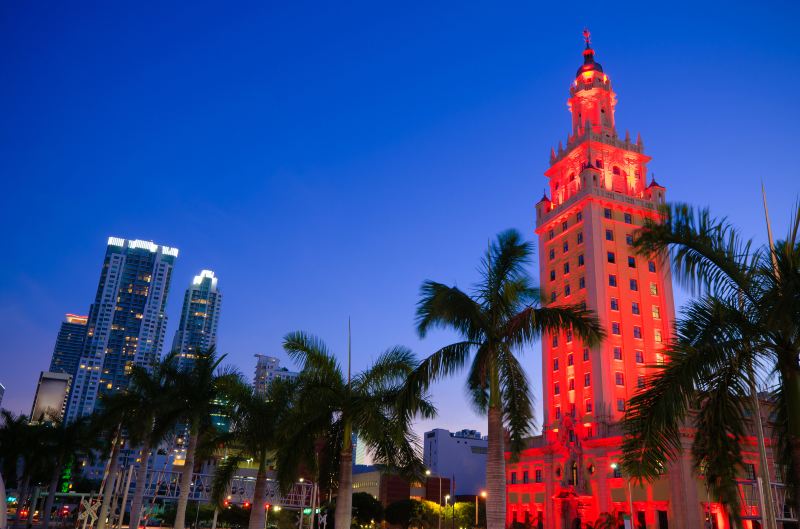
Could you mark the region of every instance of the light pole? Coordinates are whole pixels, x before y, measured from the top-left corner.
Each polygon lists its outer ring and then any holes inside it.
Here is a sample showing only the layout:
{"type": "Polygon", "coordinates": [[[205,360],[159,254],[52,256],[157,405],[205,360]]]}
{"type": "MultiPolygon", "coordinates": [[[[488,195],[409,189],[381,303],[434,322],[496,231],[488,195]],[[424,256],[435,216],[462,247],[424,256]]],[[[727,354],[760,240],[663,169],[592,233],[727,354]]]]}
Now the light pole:
{"type": "MultiPolygon", "coordinates": [[[[446,514],[446,507],[447,509],[449,498],[450,500],[450,496],[448,493],[445,497],[445,516],[446,514]]],[[[453,524],[454,526],[454,504],[453,506],[453,514],[451,517],[451,528],[453,524]]]]}
{"type": "MultiPolygon", "coordinates": [[[[442,529],[442,518],[441,514],[442,500],[442,488],[441,477],[437,476],[438,483],[439,487],[439,497],[438,504],[440,508],[438,515],[438,529],[442,529]]],[[[431,469],[426,469],[425,473],[427,477],[431,476],[431,469]]]]}
{"type": "MultiPolygon", "coordinates": [[[[476,495],[475,498],[475,527],[477,528],[479,525],[479,512],[478,495],[476,495]]],[[[480,497],[484,498],[485,499],[487,495],[486,491],[485,490],[480,492],[480,497]]]]}
{"type": "MultiPolygon", "coordinates": [[[[634,525],[634,512],[633,507],[632,492],[630,480],[626,478],[627,487],[628,491],[629,507],[630,511],[631,527],[635,526],[634,525]]],[[[615,462],[610,465],[612,469],[616,471],[618,468],[618,464],[615,462]]]]}

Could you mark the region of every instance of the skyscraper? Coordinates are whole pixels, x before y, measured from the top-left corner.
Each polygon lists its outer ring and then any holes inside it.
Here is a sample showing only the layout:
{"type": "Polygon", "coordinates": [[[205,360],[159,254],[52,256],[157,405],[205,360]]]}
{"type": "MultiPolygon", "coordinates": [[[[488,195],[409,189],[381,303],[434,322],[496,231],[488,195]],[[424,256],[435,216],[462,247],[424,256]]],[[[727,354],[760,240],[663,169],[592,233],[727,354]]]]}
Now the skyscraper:
{"type": "Polygon", "coordinates": [[[199,275],[195,276],[192,283],[185,293],[180,323],[172,344],[172,350],[177,351],[179,367],[184,368],[190,365],[199,352],[203,351],[216,344],[217,329],[222,300],[222,294],[217,287],[217,279],[211,270],[202,270],[199,275]]]}
{"type": "MultiPolygon", "coordinates": [[[[730,527],[720,504],[707,496],[705,486],[694,471],[691,456],[691,429],[682,430],[683,450],[664,470],[664,475],[653,483],[637,484],[624,475],[619,465],[623,435],[620,423],[631,397],[646,384],[654,366],[665,361],[664,353],[675,318],[669,263],[633,252],[633,235],[647,220],[660,221],[659,206],[665,203],[665,188],[654,181],[646,183],[648,157],[640,137],[633,141],[628,133],[619,138],[614,115],[617,100],[609,78],[595,58],[587,33],[583,61],[570,88],[568,103],[573,121],[566,145],[551,151],[549,168],[544,173],[549,179],[549,192],[536,205],[536,231],[539,241],[539,267],[541,284],[547,306],[582,305],[595,312],[608,337],[600,344],[589,347],[570,331],[544,334],[542,341],[543,433],[528,440],[518,462],[507,464],[507,522],[530,523],[534,528],[553,529],[596,521],[600,513],[629,513],[636,527],[692,529],[705,526],[730,527]]],[[[742,446],[747,467],[742,475],[743,512],[750,516],[757,511],[752,490],[758,457],[754,443],[742,446]]]]}
{"type": "Polygon", "coordinates": [[[63,418],[69,394],[72,376],[66,373],[60,372],[41,372],[36,391],[30,417],[31,423],[61,421],[63,418]]]}
{"type": "Polygon", "coordinates": [[[132,240],[110,237],[108,243],[95,300],[91,306],[87,324],[87,337],[75,376],[67,411],[68,420],[90,413],[94,410],[99,395],[116,391],[127,386],[129,369],[133,365],[149,365],[158,359],[163,345],[167,321],[165,310],[171,276],[178,249],[159,245],[149,241],[132,240]]]}
{"type": "Polygon", "coordinates": [[[278,358],[255,353],[257,360],[253,385],[256,392],[265,396],[270,383],[274,380],[279,378],[284,379],[289,379],[297,377],[298,373],[290,371],[284,367],[280,367],[280,361],[278,358]]]}
{"type": "Polygon", "coordinates": [[[83,351],[86,335],[88,316],[83,316],[72,314],[66,314],[59,331],[51,360],[49,371],[56,373],[64,373],[74,377],[83,351]]]}

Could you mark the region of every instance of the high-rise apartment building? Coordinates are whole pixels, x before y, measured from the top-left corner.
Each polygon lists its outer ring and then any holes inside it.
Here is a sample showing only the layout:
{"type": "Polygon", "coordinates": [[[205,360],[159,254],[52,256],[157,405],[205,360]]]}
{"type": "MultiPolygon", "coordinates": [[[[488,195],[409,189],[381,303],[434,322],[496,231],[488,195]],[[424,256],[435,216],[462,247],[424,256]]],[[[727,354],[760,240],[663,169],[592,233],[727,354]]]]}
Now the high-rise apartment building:
{"type": "Polygon", "coordinates": [[[257,361],[253,385],[255,390],[258,394],[265,395],[271,382],[276,379],[291,379],[297,377],[299,373],[290,371],[286,368],[280,366],[280,361],[278,358],[260,354],[255,354],[257,361]]]}
{"type": "Polygon", "coordinates": [[[5,386],[1,383],[0,384],[0,405],[2,404],[2,400],[4,395],[5,390],[5,386]]]}
{"type": "Polygon", "coordinates": [[[59,331],[51,360],[49,371],[55,373],[64,373],[74,377],[76,373],[83,350],[86,336],[88,316],[84,316],[67,313],[59,331]]]}
{"type": "Polygon", "coordinates": [[[438,428],[424,433],[423,446],[423,461],[426,469],[430,470],[431,475],[451,479],[455,495],[478,495],[486,486],[486,464],[488,440],[475,430],[463,430],[456,432],[451,432],[445,429],[438,428]]]}
{"type": "Polygon", "coordinates": [[[127,387],[129,369],[134,365],[148,365],[158,360],[163,345],[167,321],[165,310],[171,276],[178,249],[159,245],[149,241],[123,239],[109,238],[96,296],[88,317],[86,340],[73,383],[67,413],[68,420],[93,412],[100,395],[127,387]]]}
{"type": "Polygon", "coordinates": [[[63,419],[69,395],[72,376],[67,373],[59,372],[41,372],[36,391],[30,417],[31,423],[48,422],[57,422],[63,419]]]}
{"type": "Polygon", "coordinates": [[[218,280],[213,271],[203,270],[195,278],[185,293],[180,323],[172,344],[172,351],[176,351],[178,355],[178,365],[182,368],[188,367],[200,352],[216,345],[217,331],[222,300],[222,294],[218,289],[217,284],[218,280]]]}
{"type": "MultiPolygon", "coordinates": [[[[619,137],[615,121],[616,97],[609,78],[595,58],[586,33],[584,60],[570,86],[568,104],[573,120],[567,143],[550,152],[550,167],[544,172],[549,180],[549,192],[536,205],[536,232],[538,236],[540,282],[547,306],[582,305],[594,312],[608,335],[602,343],[589,347],[570,331],[544,334],[542,341],[543,434],[528,440],[518,462],[507,463],[507,523],[528,523],[537,528],[552,529],[593,523],[601,513],[629,513],[636,527],[683,529],[730,526],[719,503],[706,496],[706,488],[694,471],[691,458],[691,430],[682,431],[683,451],[665,470],[664,477],[652,483],[636,484],[622,474],[619,462],[623,437],[620,425],[630,398],[646,384],[653,365],[662,363],[675,318],[669,263],[633,252],[633,235],[647,220],[660,221],[659,206],[665,203],[665,188],[654,181],[646,182],[648,157],[641,138],[619,137]]],[[[742,474],[743,514],[751,520],[758,518],[753,486],[758,459],[753,434],[742,447],[749,471],[742,474]]]]}

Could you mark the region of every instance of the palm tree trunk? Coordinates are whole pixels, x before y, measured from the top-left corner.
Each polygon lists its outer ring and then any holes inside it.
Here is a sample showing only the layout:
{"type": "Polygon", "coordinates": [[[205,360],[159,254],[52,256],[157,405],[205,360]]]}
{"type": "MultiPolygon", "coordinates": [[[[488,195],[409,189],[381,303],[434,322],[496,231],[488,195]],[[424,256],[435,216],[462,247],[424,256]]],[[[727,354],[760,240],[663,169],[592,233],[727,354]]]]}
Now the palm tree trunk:
{"type": "Polygon", "coordinates": [[[180,479],[180,489],[175,520],[173,529],[185,529],[185,517],[190,491],[192,475],[193,475],[195,453],[198,441],[198,427],[193,424],[190,432],[189,443],[187,448],[186,457],[180,479]]]}
{"type": "Polygon", "coordinates": [[[5,486],[3,477],[0,471],[0,529],[7,529],[7,499],[5,486]]]}
{"type": "Polygon", "coordinates": [[[20,483],[19,492],[17,500],[17,509],[14,518],[13,526],[18,525],[22,520],[21,512],[24,503],[27,499],[28,493],[29,492],[30,478],[28,475],[25,475],[20,483]]]}
{"type": "Polygon", "coordinates": [[[57,486],[61,471],[61,462],[58,461],[53,471],[48,489],[48,493],[43,510],[42,518],[42,529],[47,529],[49,525],[51,517],[51,511],[54,503],[57,486]]]}
{"type": "Polygon", "coordinates": [[[339,481],[338,485],[335,512],[334,525],[336,529],[350,529],[352,516],[352,427],[349,421],[345,421],[344,430],[344,436],[340,459],[339,481]]]}
{"type": "Polygon", "coordinates": [[[495,367],[490,378],[490,391],[488,413],[488,440],[486,468],[487,495],[486,506],[486,519],[487,529],[505,529],[506,513],[506,487],[504,445],[503,417],[499,386],[499,375],[495,367]]]}
{"type": "Polygon", "coordinates": [[[118,432],[113,442],[110,458],[108,474],[106,480],[103,492],[101,507],[98,517],[97,525],[97,529],[106,529],[106,520],[109,514],[111,498],[113,494],[114,485],[118,468],[119,451],[122,443],[120,434],[118,432]]]}
{"type": "Polygon", "coordinates": [[[248,529],[264,529],[265,517],[266,487],[267,483],[266,478],[266,453],[260,454],[259,466],[255,484],[253,499],[249,521],[249,525],[248,529]]]}
{"type": "MultiPolygon", "coordinates": [[[[146,475],[151,449],[149,442],[145,442],[141,449],[140,464],[136,479],[136,487],[131,502],[129,525],[129,529],[137,529],[139,526],[146,484],[146,475]]],[[[123,511],[124,513],[124,504],[123,511]]]]}

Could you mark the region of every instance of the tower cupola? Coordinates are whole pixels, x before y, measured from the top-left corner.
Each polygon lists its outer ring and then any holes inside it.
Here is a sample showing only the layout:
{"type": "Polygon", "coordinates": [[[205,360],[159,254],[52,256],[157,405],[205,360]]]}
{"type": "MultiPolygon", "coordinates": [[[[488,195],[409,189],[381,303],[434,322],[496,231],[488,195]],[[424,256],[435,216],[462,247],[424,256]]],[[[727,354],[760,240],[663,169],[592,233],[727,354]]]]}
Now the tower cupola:
{"type": "Polygon", "coordinates": [[[596,134],[601,134],[606,137],[616,137],[614,114],[616,102],[616,96],[612,89],[611,84],[600,63],[595,61],[595,52],[591,46],[590,33],[586,28],[583,33],[585,44],[585,48],[583,52],[584,64],[580,66],[576,74],[576,78],[570,90],[570,98],[567,103],[572,115],[572,135],[577,136],[582,136],[589,130],[596,134]]]}

